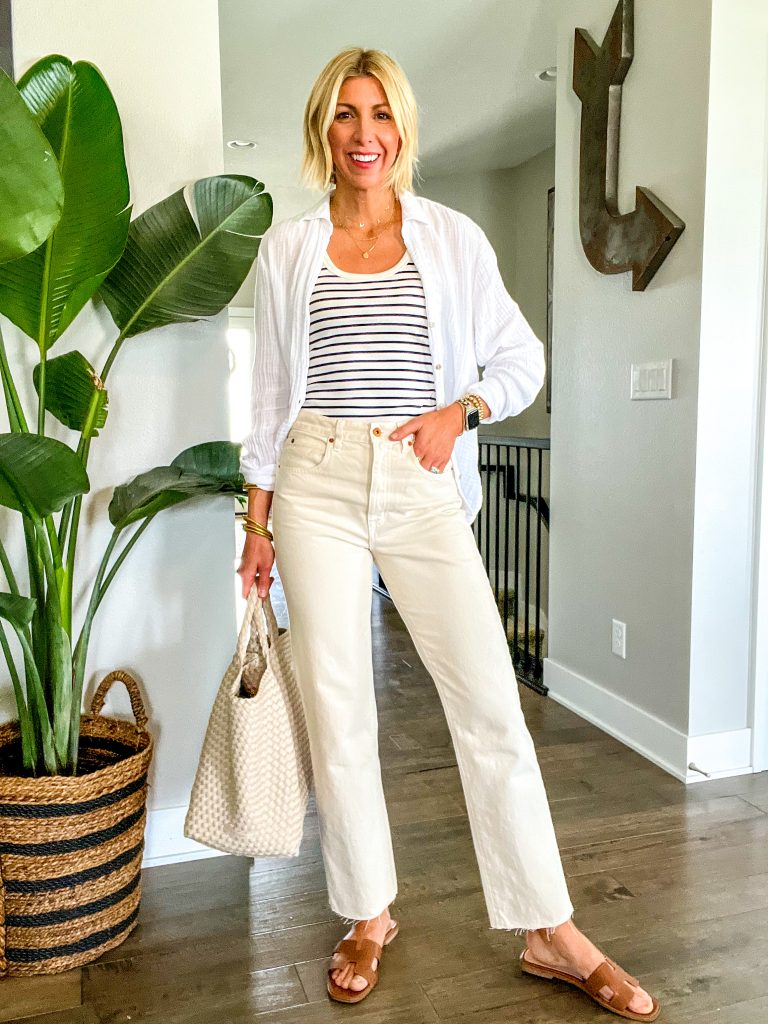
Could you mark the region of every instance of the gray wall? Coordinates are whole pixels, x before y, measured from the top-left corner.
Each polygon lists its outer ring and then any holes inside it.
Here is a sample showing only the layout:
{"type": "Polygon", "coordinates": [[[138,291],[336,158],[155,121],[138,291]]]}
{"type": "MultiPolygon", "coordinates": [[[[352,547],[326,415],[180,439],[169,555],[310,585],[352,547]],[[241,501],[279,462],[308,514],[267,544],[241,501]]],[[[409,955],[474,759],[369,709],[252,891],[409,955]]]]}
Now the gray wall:
{"type": "Polygon", "coordinates": [[[582,252],[577,217],[580,102],[570,87],[574,27],[584,27],[600,42],[615,7],[615,0],[578,0],[563,11],[559,22],[553,383],[551,487],[552,496],[550,656],[544,676],[553,693],[592,718],[623,716],[628,738],[642,748],[664,735],[670,743],[687,733],[693,510],[708,94],[710,2],[670,4],[664,0],[647,0],[635,6],[635,59],[625,81],[622,111],[619,206],[623,212],[633,209],[635,184],[647,185],[687,223],[685,232],[645,292],[632,292],[630,275],[603,276],[593,269],[582,252]],[[677,360],[672,401],[629,402],[630,363],[669,357],[677,360]],[[611,654],[611,617],[628,623],[627,660],[611,654]]]}

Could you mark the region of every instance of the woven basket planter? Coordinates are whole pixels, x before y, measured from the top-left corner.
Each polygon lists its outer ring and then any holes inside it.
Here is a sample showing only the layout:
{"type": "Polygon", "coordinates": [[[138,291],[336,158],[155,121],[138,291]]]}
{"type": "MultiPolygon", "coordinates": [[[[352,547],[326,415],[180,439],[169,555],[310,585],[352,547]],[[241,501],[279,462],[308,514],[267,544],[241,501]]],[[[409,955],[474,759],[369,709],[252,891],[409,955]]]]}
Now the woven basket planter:
{"type": "Polygon", "coordinates": [[[116,669],[104,678],[94,694],[89,713],[81,716],[78,776],[22,777],[18,722],[0,726],[0,976],[54,974],[85,964],[122,943],[136,925],[139,910],[146,807],[147,777],[153,751],[144,705],[136,682],[131,675],[116,669]],[[125,683],[137,724],[100,715],[108,689],[116,679],[125,683]]]}

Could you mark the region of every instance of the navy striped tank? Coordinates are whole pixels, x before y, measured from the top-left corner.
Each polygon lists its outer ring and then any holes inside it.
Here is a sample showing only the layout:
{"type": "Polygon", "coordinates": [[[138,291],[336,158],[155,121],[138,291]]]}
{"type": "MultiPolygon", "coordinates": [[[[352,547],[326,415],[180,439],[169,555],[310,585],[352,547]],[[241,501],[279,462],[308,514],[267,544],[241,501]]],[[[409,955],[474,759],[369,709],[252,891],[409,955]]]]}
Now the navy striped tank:
{"type": "Polygon", "coordinates": [[[309,361],[306,396],[302,407],[330,416],[371,419],[385,415],[414,416],[437,407],[423,286],[417,269],[407,249],[400,261],[389,270],[372,274],[349,273],[336,267],[327,254],[310,298],[309,361]]]}

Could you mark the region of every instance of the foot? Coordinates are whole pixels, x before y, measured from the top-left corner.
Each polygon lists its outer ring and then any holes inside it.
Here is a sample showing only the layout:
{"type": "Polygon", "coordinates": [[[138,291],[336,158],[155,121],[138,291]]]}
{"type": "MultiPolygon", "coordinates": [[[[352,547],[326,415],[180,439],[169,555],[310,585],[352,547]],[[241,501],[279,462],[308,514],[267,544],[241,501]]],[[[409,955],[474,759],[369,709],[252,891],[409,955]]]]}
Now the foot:
{"type": "MultiPolygon", "coordinates": [[[[375,918],[357,922],[343,938],[359,940],[365,938],[370,939],[382,946],[387,932],[393,923],[388,908],[375,918]]],[[[344,964],[344,958],[339,954],[334,954],[331,960],[331,978],[336,985],[357,992],[367,987],[368,983],[365,978],[354,973],[354,965],[348,962],[344,964]],[[334,965],[338,965],[333,971],[334,965]]],[[[378,959],[374,958],[372,965],[374,970],[378,965],[378,959]]]]}
{"type": "MultiPolygon", "coordinates": [[[[556,927],[548,942],[545,928],[526,932],[526,939],[532,958],[542,964],[555,967],[585,980],[606,956],[578,929],[571,919],[556,927]]],[[[633,1012],[646,1013],[652,1011],[653,1003],[651,996],[639,986],[634,986],[636,991],[627,1008],[633,1012]]],[[[606,984],[599,991],[599,995],[608,1001],[614,993],[612,988],[606,984]]]]}

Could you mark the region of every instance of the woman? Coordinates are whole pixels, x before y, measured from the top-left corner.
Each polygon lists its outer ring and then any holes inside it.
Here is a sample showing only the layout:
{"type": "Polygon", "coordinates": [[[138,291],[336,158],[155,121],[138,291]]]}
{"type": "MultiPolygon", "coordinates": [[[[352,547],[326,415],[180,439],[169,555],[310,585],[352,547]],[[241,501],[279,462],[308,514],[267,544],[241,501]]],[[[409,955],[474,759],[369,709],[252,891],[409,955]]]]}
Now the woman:
{"type": "Polygon", "coordinates": [[[358,1002],[376,985],[382,949],[398,932],[389,909],[398,889],[378,758],[370,627],[372,566],[374,561],[440,694],[455,748],[491,926],[526,934],[522,971],[581,985],[601,1005],[629,1019],[654,1021],[659,1004],[576,928],[539,765],[525,722],[504,629],[470,525],[481,504],[476,424],[516,415],[532,402],[544,382],[543,347],[504,288],[492,249],[481,229],[466,216],[410,191],[417,154],[417,107],[403,69],[380,50],[341,51],[320,73],[305,107],[303,174],[309,185],[334,189],[305,214],[272,226],[262,240],[257,267],[255,303],[256,348],[252,383],[253,429],[242,445],[241,469],[250,489],[247,533],[239,572],[245,597],[253,585],[266,597],[276,556],[287,601],[297,676],[305,706],[330,907],[353,925],[332,954],[327,990],[336,1001],[358,1002]]]}

